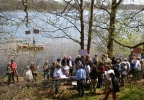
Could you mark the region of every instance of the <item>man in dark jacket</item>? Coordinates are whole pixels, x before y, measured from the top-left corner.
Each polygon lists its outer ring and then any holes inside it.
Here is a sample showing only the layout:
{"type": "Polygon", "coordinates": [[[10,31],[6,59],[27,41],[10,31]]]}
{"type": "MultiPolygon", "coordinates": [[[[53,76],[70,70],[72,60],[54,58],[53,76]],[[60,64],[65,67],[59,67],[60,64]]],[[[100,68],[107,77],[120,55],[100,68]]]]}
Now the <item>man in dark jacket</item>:
{"type": "Polygon", "coordinates": [[[68,61],[68,65],[70,69],[70,71],[69,72],[72,77],[73,73],[74,62],[71,57],[69,57],[68,61]]]}
{"type": "Polygon", "coordinates": [[[67,64],[67,66],[69,61],[65,55],[61,63],[61,64],[63,67],[66,62],[67,64]]]}
{"type": "Polygon", "coordinates": [[[116,100],[116,93],[120,91],[119,88],[119,83],[117,78],[114,73],[111,73],[109,74],[111,78],[111,84],[109,89],[106,94],[104,99],[102,100],[107,100],[110,93],[112,93],[113,99],[114,100],[116,100]]]}

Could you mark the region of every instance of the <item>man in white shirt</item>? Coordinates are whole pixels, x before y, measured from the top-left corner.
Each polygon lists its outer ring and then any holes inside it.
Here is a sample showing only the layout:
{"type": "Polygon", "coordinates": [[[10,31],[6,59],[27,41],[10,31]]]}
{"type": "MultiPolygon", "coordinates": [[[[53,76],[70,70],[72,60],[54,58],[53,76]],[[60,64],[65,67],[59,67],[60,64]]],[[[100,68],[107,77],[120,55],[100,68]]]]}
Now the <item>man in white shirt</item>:
{"type": "Polygon", "coordinates": [[[89,75],[90,71],[90,67],[87,61],[85,64],[84,70],[86,71],[86,85],[88,80],[90,81],[89,75]]]}
{"type": "Polygon", "coordinates": [[[111,82],[109,90],[107,91],[103,100],[107,100],[109,96],[110,93],[112,93],[112,96],[113,100],[117,100],[116,95],[116,93],[120,91],[119,87],[119,83],[118,79],[115,75],[114,71],[110,71],[107,73],[109,73],[111,80],[111,82]]]}
{"type": "Polygon", "coordinates": [[[129,79],[130,75],[131,66],[130,63],[126,57],[124,60],[126,64],[127,68],[127,76],[126,74],[127,77],[127,81],[129,79]]]}
{"type": "Polygon", "coordinates": [[[123,87],[125,83],[125,79],[127,74],[127,69],[126,62],[122,62],[121,77],[121,86],[123,87]]]}
{"type": "Polygon", "coordinates": [[[109,73],[113,71],[114,74],[114,71],[112,70],[107,70],[109,71],[105,71],[104,76],[105,74],[105,86],[104,93],[106,93],[110,86],[111,80],[110,75],[109,77],[109,73]]]}
{"type": "Polygon", "coordinates": [[[33,77],[32,72],[29,68],[29,65],[28,67],[27,65],[26,70],[24,73],[24,80],[28,82],[33,81],[33,77]]]}
{"type": "Polygon", "coordinates": [[[136,64],[137,68],[136,66],[136,80],[141,80],[141,63],[140,62],[141,58],[139,57],[137,57],[136,64]]]}
{"type": "Polygon", "coordinates": [[[72,76],[73,75],[74,63],[74,62],[70,56],[68,60],[68,65],[70,68],[69,74],[72,76]]]}
{"type": "Polygon", "coordinates": [[[61,78],[64,74],[62,72],[60,64],[59,66],[58,64],[54,71],[53,77],[56,78],[61,78]]]}

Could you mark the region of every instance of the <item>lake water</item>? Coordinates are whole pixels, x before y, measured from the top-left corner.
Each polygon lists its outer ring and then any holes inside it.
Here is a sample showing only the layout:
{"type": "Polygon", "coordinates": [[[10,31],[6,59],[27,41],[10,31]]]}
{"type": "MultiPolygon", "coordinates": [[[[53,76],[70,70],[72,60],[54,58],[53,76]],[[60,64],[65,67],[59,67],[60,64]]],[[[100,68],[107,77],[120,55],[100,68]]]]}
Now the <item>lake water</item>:
{"type": "MultiPolygon", "coordinates": [[[[35,64],[40,66],[40,72],[42,71],[42,67],[44,63],[45,60],[49,60],[50,65],[54,60],[55,62],[58,57],[62,59],[64,55],[70,56],[74,59],[78,56],[78,51],[80,48],[79,44],[76,43],[69,39],[63,38],[50,38],[53,37],[65,37],[65,34],[62,34],[61,28],[67,27],[72,27],[67,29],[67,31],[63,30],[67,33],[73,38],[80,40],[80,36],[78,32],[74,27],[73,29],[72,24],[71,24],[67,22],[62,18],[56,19],[59,17],[48,13],[29,12],[29,23],[27,28],[26,26],[22,20],[23,20],[25,16],[24,12],[19,11],[17,12],[3,12],[2,15],[4,15],[8,20],[9,21],[1,20],[1,24],[5,21],[5,25],[1,26],[0,25],[0,30],[5,34],[1,34],[0,44],[1,48],[0,55],[1,55],[0,60],[0,69],[1,75],[5,75],[5,68],[8,62],[13,58],[18,65],[18,71],[21,75],[28,64],[29,66],[31,62],[35,62],[35,64]],[[32,43],[33,37],[37,38],[36,39],[36,44],[42,44],[45,46],[44,50],[40,50],[28,51],[21,50],[17,51],[17,44],[24,44],[31,40],[32,43]],[[36,29],[40,30],[39,34],[34,34],[32,29],[36,29]],[[29,31],[32,33],[30,34],[25,34],[25,31],[29,31]],[[54,23],[57,27],[58,28],[51,26],[54,25],[54,23]],[[48,25],[51,24],[53,24],[52,25],[48,25]]],[[[74,19],[76,25],[79,26],[79,21],[75,20],[74,19]]]]}
{"type": "MultiPolygon", "coordinates": [[[[65,39],[68,37],[65,35],[68,35],[73,38],[78,40],[80,39],[80,35],[78,31],[80,28],[80,24],[79,20],[77,20],[78,13],[74,12],[72,12],[68,14],[63,13],[64,16],[65,14],[65,17],[60,17],[60,15],[56,15],[45,12],[29,12],[29,23],[27,27],[24,20],[25,18],[25,12],[21,11],[17,11],[15,12],[2,12],[0,15],[5,16],[6,19],[0,19],[0,23],[6,23],[0,26],[1,33],[0,44],[1,49],[0,54],[0,69],[1,75],[4,75],[5,69],[6,64],[12,59],[15,59],[15,63],[16,61],[18,65],[18,70],[21,74],[22,73],[26,66],[30,64],[30,62],[34,62],[38,65],[40,66],[40,71],[42,71],[42,66],[45,60],[49,60],[50,64],[58,58],[62,59],[64,55],[70,56],[74,59],[77,57],[80,46],[76,43],[69,39],[65,39]],[[44,50],[36,51],[17,51],[17,44],[24,44],[28,42],[28,41],[32,41],[33,37],[37,38],[36,39],[36,44],[41,44],[45,45],[45,46],[44,50]],[[32,29],[36,29],[40,30],[39,34],[34,34],[32,29]],[[25,31],[30,31],[31,34],[25,34],[25,31]],[[62,37],[60,38],[53,38],[55,37],[62,37]],[[69,16],[73,16],[70,19],[69,16]],[[70,22],[66,21],[68,20],[72,21],[70,22]],[[77,26],[77,30],[75,27],[73,26],[77,26]],[[65,28],[65,30],[61,29],[65,28]]],[[[102,11],[96,10],[94,15],[98,17],[94,20],[101,21],[103,21],[103,17],[104,18],[108,19],[110,17],[106,16],[106,11],[102,11]]],[[[99,55],[104,52],[98,52],[94,49],[97,47],[92,45],[91,50],[91,56],[93,57],[94,53],[99,55]]],[[[85,21],[87,21],[89,15],[88,11],[85,11],[85,21]]],[[[117,16],[118,19],[125,19],[123,15],[123,11],[119,11],[122,17],[117,16]]],[[[101,23],[94,23],[105,27],[103,26],[106,26],[101,23]]],[[[101,31],[102,33],[106,33],[105,31],[101,31]]],[[[98,37],[95,40],[99,41],[98,37]]],[[[131,14],[134,11],[130,11],[131,14]]],[[[143,17],[139,17],[139,21],[141,18],[143,17]]],[[[85,29],[87,30],[87,26],[85,26],[86,28],[85,29]]],[[[86,31],[85,31],[86,34],[88,32],[86,31]]],[[[87,42],[86,40],[85,43],[87,42]]]]}

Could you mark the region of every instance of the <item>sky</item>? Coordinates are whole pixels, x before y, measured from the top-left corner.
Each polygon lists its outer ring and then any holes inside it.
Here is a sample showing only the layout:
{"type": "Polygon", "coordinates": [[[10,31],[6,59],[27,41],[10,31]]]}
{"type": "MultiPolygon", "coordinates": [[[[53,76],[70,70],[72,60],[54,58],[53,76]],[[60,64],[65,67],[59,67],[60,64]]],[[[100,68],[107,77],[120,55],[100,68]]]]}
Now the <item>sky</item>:
{"type": "Polygon", "coordinates": [[[144,0],[124,0],[124,2],[122,3],[127,4],[143,4],[144,6],[144,0]]]}
{"type": "MultiPolygon", "coordinates": [[[[142,4],[144,5],[144,0],[124,0],[123,3],[124,4],[139,4],[137,5],[142,4]]],[[[62,0],[54,0],[57,1],[64,1],[62,0]]],[[[106,1],[108,0],[104,0],[106,1]]]]}

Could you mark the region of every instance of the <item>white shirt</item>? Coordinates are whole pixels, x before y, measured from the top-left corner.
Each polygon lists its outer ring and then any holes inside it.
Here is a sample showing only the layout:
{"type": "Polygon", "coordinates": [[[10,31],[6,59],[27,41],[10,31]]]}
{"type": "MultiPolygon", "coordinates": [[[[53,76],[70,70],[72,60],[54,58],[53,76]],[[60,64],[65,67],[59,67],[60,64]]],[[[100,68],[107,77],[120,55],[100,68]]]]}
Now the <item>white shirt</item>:
{"type": "Polygon", "coordinates": [[[88,65],[84,67],[84,70],[87,72],[85,73],[90,73],[90,66],[88,65]]]}
{"type": "Polygon", "coordinates": [[[33,79],[32,71],[30,70],[29,70],[25,72],[25,80],[28,81],[32,81],[33,79]]]}
{"type": "Polygon", "coordinates": [[[137,67],[138,70],[141,71],[141,64],[139,63],[137,67]]]}
{"type": "Polygon", "coordinates": [[[56,78],[63,76],[63,74],[61,68],[60,69],[56,68],[55,68],[54,72],[53,77],[56,78]]]}
{"type": "Polygon", "coordinates": [[[105,75],[107,80],[111,80],[110,76],[109,75],[108,71],[105,71],[105,75]]]}
{"type": "Polygon", "coordinates": [[[72,66],[72,61],[69,61],[69,66],[73,67],[72,66]]]}
{"type": "Polygon", "coordinates": [[[62,69],[63,73],[67,72],[68,74],[69,72],[69,66],[63,66],[62,69]]]}
{"type": "Polygon", "coordinates": [[[135,64],[135,68],[139,69],[138,68],[140,64],[141,65],[139,60],[136,60],[135,64]]]}

